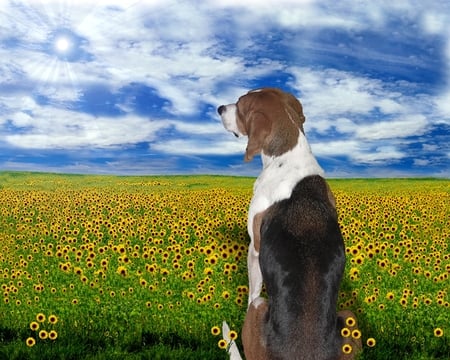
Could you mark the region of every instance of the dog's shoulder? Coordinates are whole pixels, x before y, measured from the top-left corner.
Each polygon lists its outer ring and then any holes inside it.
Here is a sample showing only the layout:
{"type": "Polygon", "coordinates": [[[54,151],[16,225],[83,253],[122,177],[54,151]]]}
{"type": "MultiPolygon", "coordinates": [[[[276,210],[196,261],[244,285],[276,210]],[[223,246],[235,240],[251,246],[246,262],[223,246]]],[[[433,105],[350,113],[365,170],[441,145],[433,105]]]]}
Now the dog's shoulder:
{"type": "Polygon", "coordinates": [[[266,247],[269,257],[280,256],[287,263],[292,257],[292,261],[298,261],[302,258],[316,258],[319,263],[330,263],[337,257],[342,263],[344,245],[338,222],[337,213],[329,195],[330,191],[325,179],[318,175],[313,175],[300,180],[293,189],[290,197],[275,203],[267,209],[261,223],[261,247],[266,247]]]}
{"type": "Polygon", "coordinates": [[[337,215],[335,207],[334,198],[328,185],[323,177],[319,175],[311,175],[300,180],[293,188],[289,197],[273,204],[267,213],[267,217],[281,217],[285,226],[298,228],[299,226],[308,227],[321,227],[324,222],[333,221],[337,222],[337,215]]]}

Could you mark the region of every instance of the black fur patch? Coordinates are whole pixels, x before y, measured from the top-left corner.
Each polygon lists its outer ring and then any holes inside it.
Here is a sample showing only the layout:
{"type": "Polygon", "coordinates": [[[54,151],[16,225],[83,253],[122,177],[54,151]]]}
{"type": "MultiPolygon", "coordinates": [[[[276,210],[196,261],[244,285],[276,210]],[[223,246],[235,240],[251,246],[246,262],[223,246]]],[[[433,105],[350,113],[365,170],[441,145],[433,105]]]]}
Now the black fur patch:
{"type": "Polygon", "coordinates": [[[293,190],[291,197],[274,204],[269,208],[262,222],[261,231],[261,247],[259,260],[268,296],[269,308],[265,330],[267,345],[272,357],[278,359],[293,359],[295,354],[304,354],[303,359],[336,359],[339,353],[341,341],[338,331],[336,308],[338,292],[345,265],[345,254],[343,240],[338,223],[336,211],[329,201],[325,180],[319,176],[309,176],[300,181],[293,190]]]}

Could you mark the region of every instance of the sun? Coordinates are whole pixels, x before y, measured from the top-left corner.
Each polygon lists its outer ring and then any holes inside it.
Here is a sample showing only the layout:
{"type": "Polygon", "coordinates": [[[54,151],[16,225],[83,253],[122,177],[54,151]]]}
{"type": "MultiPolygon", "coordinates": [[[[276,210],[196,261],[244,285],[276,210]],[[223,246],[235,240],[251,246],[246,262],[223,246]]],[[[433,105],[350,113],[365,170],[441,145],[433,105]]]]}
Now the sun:
{"type": "Polygon", "coordinates": [[[65,36],[60,36],[56,38],[54,44],[56,51],[57,51],[61,53],[65,53],[70,50],[72,44],[71,43],[69,39],[65,36]]]}

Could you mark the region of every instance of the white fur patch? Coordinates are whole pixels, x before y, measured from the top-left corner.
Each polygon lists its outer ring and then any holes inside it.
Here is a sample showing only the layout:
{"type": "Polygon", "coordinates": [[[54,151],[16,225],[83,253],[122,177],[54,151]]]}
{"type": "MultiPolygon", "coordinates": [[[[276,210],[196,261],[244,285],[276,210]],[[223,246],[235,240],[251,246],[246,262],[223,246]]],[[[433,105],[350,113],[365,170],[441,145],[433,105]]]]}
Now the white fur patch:
{"type": "Polygon", "coordinates": [[[255,215],[265,210],[276,202],[290,197],[293,189],[300,180],[311,175],[319,175],[323,176],[324,172],[313,155],[309,145],[304,134],[300,130],[297,144],[293,149],[282,155],[277,157],[268,157],[262,153],[263,166],[263,170],[255,182],[254,186],[253,195],[249,208],[248,221],[248,232],[253,240],[253,219],[255,215]]]}
{"type": "Polygon", "coordinates": [[[223,321],[222,328],[222,334],[223,338],[229,345],[227,350],[230,356],[230,360],[242,360],[242,358],[235,342],[235,341],[230,339],[229,335],[230,329],[226,321],[223,321]]]}
{"type": "Polygon", "coordinates": [[[237,136],[243,136],[243,135],[239,130],[237,124],[237,108],[236,104],[230,104],[225,106],[225,110],[220,114],[224,128],[229,131],[233,133],[237,136]]]}
{"type": "Polygon", "coordinates": [[[251,304],[251,306],[252,306],[257,309],[260,306],[266,303],[266,300],[264,298],[260,297],[256,298],[251,304]]]}

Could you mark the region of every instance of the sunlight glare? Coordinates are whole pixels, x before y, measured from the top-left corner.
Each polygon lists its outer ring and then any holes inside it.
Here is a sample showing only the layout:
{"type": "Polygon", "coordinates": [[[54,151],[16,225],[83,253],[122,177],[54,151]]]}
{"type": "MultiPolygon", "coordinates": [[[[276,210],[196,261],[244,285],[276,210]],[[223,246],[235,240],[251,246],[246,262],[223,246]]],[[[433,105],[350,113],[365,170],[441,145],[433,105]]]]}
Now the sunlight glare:
{"type": "Polygon", "coordinates": [[[69,40],[65,37],[58,37],[55,42],[55,46],[56,50],[62,53],[67,52],[71,45],[69,40]]]}

